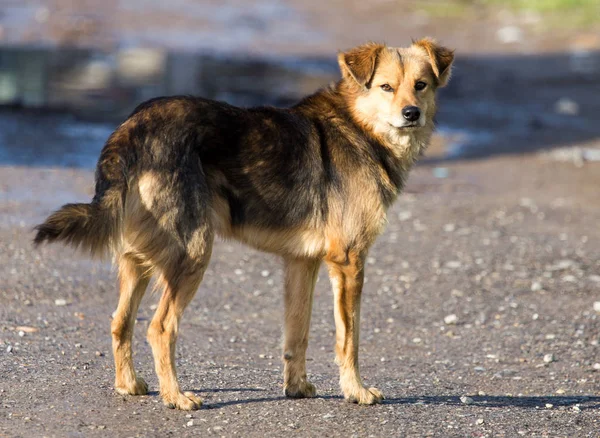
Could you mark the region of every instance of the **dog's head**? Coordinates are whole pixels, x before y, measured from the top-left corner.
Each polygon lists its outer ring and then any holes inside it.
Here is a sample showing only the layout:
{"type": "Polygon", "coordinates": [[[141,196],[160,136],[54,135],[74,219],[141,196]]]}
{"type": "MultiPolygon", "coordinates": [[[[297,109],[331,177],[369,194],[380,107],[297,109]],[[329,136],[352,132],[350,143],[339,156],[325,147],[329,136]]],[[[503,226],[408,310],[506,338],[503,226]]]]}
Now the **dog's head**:
{"type": "Polygon", "coordinates": [[[379,44],[371,43],[357,47],[347,52],[339,54],[338,58],[344,82],[352,97],[350,108],[357,119],[378,134],[394,133],[398,135],[417,131],[427,126],[432,126],[435,109],[435,94],[437,89],[446,85],[450,77],[454,55],[452,51],[439,45],[431,39],[420,39],[407,48],[394,48],[379,44]]]}

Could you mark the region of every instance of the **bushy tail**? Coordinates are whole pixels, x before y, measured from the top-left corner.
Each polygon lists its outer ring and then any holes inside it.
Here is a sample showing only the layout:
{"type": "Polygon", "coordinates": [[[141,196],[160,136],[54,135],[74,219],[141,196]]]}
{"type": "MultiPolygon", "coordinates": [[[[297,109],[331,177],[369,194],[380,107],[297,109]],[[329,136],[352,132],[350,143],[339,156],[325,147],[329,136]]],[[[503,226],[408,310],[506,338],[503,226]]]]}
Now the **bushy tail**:
{"type": "Polygon", "coordinates": [[[101,256],[110,248],[115,248],[120,239],[124,200],[127,186],[127,160],[122,155],[126,149],[119,145],[119,139],[123,137],[117,130],[109,139],[101,154],[96,173],[96,193],[91,203],[66,204],[47,218],[45,222],[34,228],[37,232],[34,241],[35,247],[46,241],[50,243],[59,241],[89,251],[95,256],[101,256]]]}

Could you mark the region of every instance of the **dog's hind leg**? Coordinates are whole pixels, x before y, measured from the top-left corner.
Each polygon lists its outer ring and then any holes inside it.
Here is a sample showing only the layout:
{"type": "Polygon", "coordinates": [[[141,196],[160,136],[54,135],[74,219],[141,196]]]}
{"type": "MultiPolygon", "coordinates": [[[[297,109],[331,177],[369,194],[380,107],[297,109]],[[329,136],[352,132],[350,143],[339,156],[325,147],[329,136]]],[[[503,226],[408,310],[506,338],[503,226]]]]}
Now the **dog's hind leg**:
{"type": "Polygon", "coordinates": [[[136,316],[140,302],[147,288],[150,278],[149,273],[145,271],[134,255],[127,253],[120,255],[118,260],[119,272],[119,284],[120,288],[119,303],[111,324],[112,340],[116,374],[115,381],[115,390],[121,394],[143,395],[147,393],[147,385],[144,380],[136,375],[132,359],[132,338],[136,316]]]}
{"type": "Polygon", "coordinates": [[[156,372],[159,379],[160,391],[164,404],[169,407],[184,410],[195,410],[201,406],[202,400],[191,392],[182,393],[177,378],[175,363],[175,350],[180,319],[186,307],[192,299],[202,279],[210,254],[210,248],[208,248],[205,260],[180,260],[163,270],[161,281],[164,285],[164,290],[156,311],[148,330],[148,339],[153,351],[156,372]]]}
{"type": "Polygon", "coordinates": [[[285,260],[285,311],[283,355],[284,363],[284,392],[286,396],[295,398],[312,397],[316,395],[315,387],[307,381],[306,364],[306,351],[308,344],[310,322],[314,288],[320,264],[320,260],[291,259],[293,260],[285,260]]]}

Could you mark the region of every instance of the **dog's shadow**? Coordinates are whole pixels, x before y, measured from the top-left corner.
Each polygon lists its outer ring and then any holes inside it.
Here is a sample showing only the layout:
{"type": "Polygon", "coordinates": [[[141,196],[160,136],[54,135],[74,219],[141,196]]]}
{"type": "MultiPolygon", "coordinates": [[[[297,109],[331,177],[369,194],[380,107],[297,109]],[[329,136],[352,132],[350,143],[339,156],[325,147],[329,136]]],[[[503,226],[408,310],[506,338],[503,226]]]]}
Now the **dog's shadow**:
{"type": "MultiPolygon", "coordinates": [[[[499,408],[510,407],[528,409],[541,409],[565,407],[576,407],[580,410],[600,409],[600,396],[583,396],[579,395],[573,396],[520,396],[514,397],[485,395],[487,396],[470,396],[466,398],[459,396],[419,396],[387,398],[383,401],[383,405],[393,405],[416,406],[420,405],[449,406],[458,406],[478,408],[499,408]]],[[[257,403],[264,403],[278,401],[293,401],[299,399],[291,399],[282,395],[273,396],[242,398],[236,400],[220,401],[208,401],[203,405],[203,409],[219,409],[234,405],[241,405],[257,403]]],[[[222,388],[208,389],[204,388],[194,391],[198,394],[213,394],[229,392],[236,392],[242,394],[248,392],[266,392],[266,389],[248,388],[222,388]]],[[[344,401],[342,396],[320,395],[315,398],[319,399],[344,401]]],[[[148,395],[159,396],[158,391],[150,391],[148,395]]]]}
{"type": "Polygon", "coordinates": [[[438,405],[455,406],[460,405],[466,407],[470,406],[475,407],[494,407],[498,408],[507,407],[512,407],[528,409],[544,409],[552,407],[573,407],[577,406],[581,410],[600,408],[600,397],[592,396],[518,396],[514,397],[508,396],[487,396],[471,396],[467,398],[459,396],[433,396],[407,397],[391,398],[384,400],[384,404],[409,405],[438,405]]]}

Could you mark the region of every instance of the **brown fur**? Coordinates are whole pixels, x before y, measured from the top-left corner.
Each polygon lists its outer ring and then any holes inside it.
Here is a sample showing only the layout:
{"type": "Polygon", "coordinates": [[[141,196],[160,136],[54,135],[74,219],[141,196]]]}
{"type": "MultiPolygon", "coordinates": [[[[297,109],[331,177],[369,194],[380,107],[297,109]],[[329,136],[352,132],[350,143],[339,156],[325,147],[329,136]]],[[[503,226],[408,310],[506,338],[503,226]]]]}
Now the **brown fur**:
{"type": "Polygon", "coordinates": [[[378,44],[367,44],[338,55],[342,79],[334,86],[310,96],[291,109],[258,108],[245,110],[213,101],[183,97],[163,98],[143,103],[109,139],[101,155],[96,176],[96,195],[90,204],[67,204],[38,227],[35,243],[61,241],[86,248],[96,255],[111,250],[119,267],[120,301],[111,327],[116,371],[115,388],[121,394],[145,394],[148,386],[133,368],[131,342],[137,309],[152,276],[157,274],[162,296],[148,331],[163,400],[168,406],[186,410],[199,408],[201,401],[195,394],[181,392],[175,370],[175,349],[180,319],[200,284],[209,261],[215,235],[239,240],[253,247],[282,256],[285,262],[284,365],[284,392],[291,397],[313,397],[317,390],[307,379],[306,358],[313,293],[321,261],[327,263],[334,294],[336,337],[336,360],[340,368],[340,385],[346,399],[362,404],[378,403],[384,397],[378,389],[365,387],[360,378],[358,362],[360,307],[366,254],[386,223],[386,212],[401,190],[410,168],[428,144],[433,128],[436,89],[447,83],[454,54],[426,38],[407,48],[392,48],[378,44]],[[407,106],[420,108],[420,117],[408,122],[403,113],[407,106]],[[424,89],[416,89],[418,82],[426,83],[424,89]]]}

